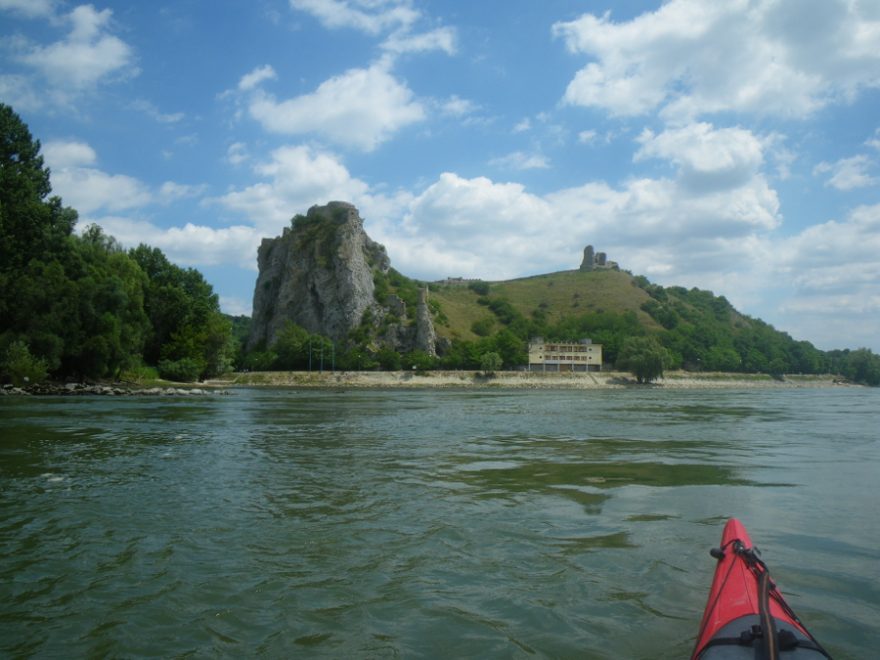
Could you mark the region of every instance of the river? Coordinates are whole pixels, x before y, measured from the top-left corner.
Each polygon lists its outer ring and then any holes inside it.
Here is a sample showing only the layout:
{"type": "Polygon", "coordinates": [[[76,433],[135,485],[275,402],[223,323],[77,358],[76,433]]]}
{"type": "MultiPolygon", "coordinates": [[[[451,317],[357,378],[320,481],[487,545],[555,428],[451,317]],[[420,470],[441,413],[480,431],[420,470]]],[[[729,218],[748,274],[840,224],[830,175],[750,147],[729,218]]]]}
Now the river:
{"type": "Polygon", "coordinates": [[[13,398],[0,399],[0,657],[273,657],[688,658],[708,592],[714,563],[708,553],[731,515],[743,520],[790,603],[818,639],[838,658],[877,657],[880,614],[880,390],[862,388],[702,390],[629,389],[625,390],[330,390],[236,389],[230,395],[195,398],[13,398]]]}

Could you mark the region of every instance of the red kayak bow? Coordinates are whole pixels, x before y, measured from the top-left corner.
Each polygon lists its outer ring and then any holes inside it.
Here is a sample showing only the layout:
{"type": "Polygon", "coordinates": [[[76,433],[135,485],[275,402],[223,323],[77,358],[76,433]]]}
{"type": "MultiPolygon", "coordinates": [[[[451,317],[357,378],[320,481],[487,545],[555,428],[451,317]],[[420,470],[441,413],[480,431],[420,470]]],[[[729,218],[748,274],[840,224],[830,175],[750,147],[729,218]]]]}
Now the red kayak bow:
{"type": "Polygon", "coordinates": [[[692,659],[704,660],[750,658],[770,660],[790,660],[831,658],[810,634],[785,601],[772,580],[766,565],[760,558],[758,551],[754,548],[743,524],[738,519],[730,519],[725,527],[720,548],[713,549],[711,553],[718,561],[692,659]]]}

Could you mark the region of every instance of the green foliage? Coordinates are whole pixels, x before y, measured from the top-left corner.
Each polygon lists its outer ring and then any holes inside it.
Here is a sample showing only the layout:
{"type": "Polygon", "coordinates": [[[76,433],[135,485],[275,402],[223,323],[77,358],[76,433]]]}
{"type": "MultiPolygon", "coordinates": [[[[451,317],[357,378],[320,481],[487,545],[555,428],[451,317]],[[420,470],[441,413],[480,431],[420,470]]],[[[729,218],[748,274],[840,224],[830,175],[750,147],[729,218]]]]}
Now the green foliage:
{"type": "Polygon", "coordinates": [[[495,320],[491,317],[487,317],[476,321],[472,324],[471,329],[475,334],[481,337],[485,337],[490,335],[495,324],[495,320]]]}
{"type": "Polygon", "coordinates": [[[197,363],[200,376],[214,375],[228,368],[236,350],[229,323],[220,313],[216,296],[198,272],[171,265],[160,251],[142,246],[129,255],[122,251],[116,240],[92,224],[79,237],[72,234],[78,216],[74,210],[63,207],[59,197],[47,198],[50,192],[49,172],[39,154],[40,146],[10,107],[0,104],[0,334],[25,341],[31,355],[56,378],[118,378],[122,372],[144,364],[157,365],[159,361],[197,363]]]}
{"type": "Polygon", "coordinates": [[[417,350],[404,354],[401,360],[401,368],[405,370],[426,371],[436,368],[439,364],[438,360],[425,352],[417,350]]]}
{"type": "Polygon", "coordinates": [[[283,370],[294,370],[307,368],[309,363],[309,353],[311,346],[311,335],[303,328],[295,324],[291,321],[287,321],[282,329],[278,334],[272,346],[272,351],[276,356],[274,361],[273,368],[283,370]]]}
{"type": "Polygon", "coordinates": [[[253,351],[244,356],[241,366],[242,370],[253,371],[268,371],[272,369],[278,356],[272,351],[263,350],[261,351],[253,351]]]}
{"type": "MultiPolygon", "coordinates": [[[[420,293],[423,284],[415,280],[408,278],[392,268],[385,272],[378,269],[373,269],[374,298],[381,305],[387,304],[388,297],[393,294],[400,298],[406,304],[406,317],[412,321],[416,316],[420,293]]],[[[439,303],[433,302],[432,312],[439,313],[439,303]]]]}
{"type": "Polygon", "coordinates": [[[397,371],[401,369],[403,362],[400,354],[392,348],[384,347],[377,352],[376,359],[378,365],[382,370],[389,371],[397,371]]]}
{"type": "MultiPolygon", "coordinates": [[[[307,247],[317,255],[319,265],[327,268],[332,260],[338,246],[338,232],[339,224],[336,217],[329,217],[321,213],[313,213],[307,216],[298,214],[292,219],[291,224],[296,236],[296,246],[301,250],[307,247]]],[[[336,211],[343,211],[341,208],[336,211]]]]}
{"type": "Polygon", "coordinates": [[[13,340],[0,355],[0,381],[5,382],[10,382],[17,386],[42,382],[47,378],[47,366],[45,360],[34,356],[30,352],[26,343],[21,340],[13,340]]]}
{"type": "Polygon", "coordinates": [[[183,358],[178,360],[161,360],[158,365],[158,371],[161,378],[168,380],[179,382],[193,382],[197,381],[201,372],[203,367],[201,363],[191,358],[183,358]]]}
{"type": "Polygon", "coordinates": [[[251,322],[251,318],[247,316],[231,316],[227,315],[226,318],[230,323],[232,340],[234,349],[232,358],[233,368],[239,369],[243,368],[243,362],[245,355],[247,342],[250,334],[251,322]]]}
{"type": "Polygon", "coordinates": [[[389,281],[387,274],[378,269],[373,271],[374,295],[374,299],[380,304],[384,305],[391,291],[389,281]]]}
{"type": "Polygon", "coordinates": [[[134,365],[120,373],[120,380],[124,381],[137,383],[141,384],[158,380],[160,377],[159,372],[157,367],[144,365],[134,365]]]}
{"type": "Polygon", "coordinates": [[[678,324],[679,318],[675,311],[670,307],[662,304],[653,299],[642,304],[640,308],[651,316],[655,320],[667,329],[674,329],[678,324]]]}
{"type": "Polygon", "coordinates": [[[476,293],[481,296],[488,296],[490,291],[490,283],[483,281],[477,281],[468,283],[468,289],[476,293]]]}
{"type": "Polygon", "coordinates": [[[704,363],[704,368],[709,371],[736,372],[741,370],[741,358],[738,352],[729,346],[716,345],[712,347],[707,351],[704,363]]]}
{"type": "Polygon", "coordinates": [[[480,367],[484,374],[489,375],[493,374],[495,371],[500,370],[503,364],[502,357],[496,352],[487,352],[482,355],[480,359],[480,367]]]}
{"type": "Polygon", "coordinates": [[[880,357],[867,348],[861,348],[853,351],[836,351],[833,356],[841,374],[852,381],[872,386],[880,386],[880,357]]]}
{"type": "Polygon", "coordinates": [[[15,269],[23,267],[33,258],[45,259],[47,255],[58,249],[72,232],[77,219],[76,211],[62,207],[60,199],[56,197],[47,200],[51,190],[48,170],[40,153],[40,142],[32,137],[27,127],[10,106],[0,103],[0,263],[4,269],[15,269]]]}
{"type": "Polygon", "coordinates": [[[160,360],[176,361],[187,359],[198,365],[200,378],[216,376],[230,369],[236,356],[237,345],[232,335],[232,322],[220,312],[218,298],[200,272],[193,269],[184,269],[171,263],[160,250],[142,244],[128,253],[148,277],[144,298],[144,308],[150,321],[150,329],[144,350],[144,360],[150,364],[158,364],[160,360]]]}
{"type": "Polygon", "coordinates": [[[670,361],[669,352],[653,337],[631,337],[623,342],[617,360],[617,368],[629,371],[635,375],[639,383],[648,383],[662,376],[670,361]]]}
{"type": "Polygon", "coordinates": [[[391,349],[382,349],[376,357],[363,346],[352,346],[347,350],[340,354],[336,360],[337,368],[349,371],[364,371],[379,368],[380,364],[377,357],[388,360],[391,366],[382,366],[383,369],[392,370],[396,370],[400,368],[400,355],[391,349]]]}

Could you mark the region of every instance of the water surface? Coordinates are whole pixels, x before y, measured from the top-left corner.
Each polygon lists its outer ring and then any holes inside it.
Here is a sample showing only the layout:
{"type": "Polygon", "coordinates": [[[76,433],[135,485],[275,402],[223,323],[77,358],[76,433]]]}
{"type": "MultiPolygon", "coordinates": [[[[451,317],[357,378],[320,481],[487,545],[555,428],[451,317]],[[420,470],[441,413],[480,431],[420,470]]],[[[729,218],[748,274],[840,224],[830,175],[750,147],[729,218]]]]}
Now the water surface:
{"type": "Polygon", "coordinates": [[[714,565],[708,554],[729,515],[743,519],[786,596],[814,634],[838,657],[871,657],[877,648],[880,613],[879,440],[880,390],[855,389],[687,391],[654,389],[615,391],[350,391],[236,390],[231,396],[181,400],[95,397],[0,400],[0,656],[54,656],[485,657],[682,658],[690,654],[714,565]]]}

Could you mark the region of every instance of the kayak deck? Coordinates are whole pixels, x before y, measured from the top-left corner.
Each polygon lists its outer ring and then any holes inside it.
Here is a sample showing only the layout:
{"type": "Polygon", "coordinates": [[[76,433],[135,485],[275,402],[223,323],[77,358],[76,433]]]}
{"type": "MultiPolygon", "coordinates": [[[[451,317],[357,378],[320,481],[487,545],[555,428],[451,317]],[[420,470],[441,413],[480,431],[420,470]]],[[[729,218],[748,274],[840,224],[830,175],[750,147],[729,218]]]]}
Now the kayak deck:
{"type": "Polygon", "coordinates": [[[806,629],[786,602],[771,579],[767,568],[754,547],[743,524],[738,519],[730,519],[725,526],[720,547],[711,552],[718,561],[692,659],[701,660],[752,658],[807,660],[830,657],[806,629]]]}

